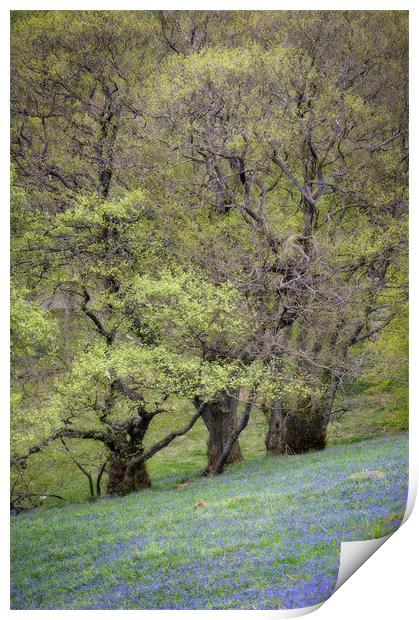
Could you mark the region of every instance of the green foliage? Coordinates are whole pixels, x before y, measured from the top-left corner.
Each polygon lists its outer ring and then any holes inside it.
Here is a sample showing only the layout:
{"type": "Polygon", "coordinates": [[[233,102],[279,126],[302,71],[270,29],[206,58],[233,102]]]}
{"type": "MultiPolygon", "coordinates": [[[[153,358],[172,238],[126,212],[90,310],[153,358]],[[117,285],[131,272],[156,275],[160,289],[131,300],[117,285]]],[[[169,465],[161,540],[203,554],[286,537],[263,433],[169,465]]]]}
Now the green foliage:
{"type": "Polygon", "coordinates": [[[153,279],[147,276],[133,279],[133,293],[135,301],[139,303],[143,315],[151,330],[157,330],[163,338],[174,339],[180,350],[188,350],[194,348],[215,346],[221,342],[228,346],[232,339],[236,346],[243,345],[251,330],[252,311],[234,287],[228,282],[215,286],[202,275],[189,271],[163,271],[158,279],[153,279]]]}
{"type": "MultiPolygon", "coordinates": [[[[294,407],[302,398],[327,408],[343,395],[342,385],[357,377],[370,385],[365,399],[391,394],[383,418],[395,412],[394,430],[406,412],[407,165],[406,14],[398,12],[211,12],[39,11],[12,14],[12,234],[13,446],[23,450],[61,424],[93,429],[126,423],[138,413],[139,403],[153,411],[163,409],[169,432],[180,410],[196,397],[214,399],[230,388],[266,407],[283,398],[294,407]]],[[[350,422],[347,437],[357,435],[350,422]]],[[[85,457],[82,440],[76,448],[85,457]]]]}
{"type": "Polygon", "coordinates": [[[38,358],[53,354],[57,346],[58,326],[55,320],[48,311],[42,309],[36,301],[31,301],[27,299],[28,291],[15,288],[12,283],[10,298],[11,312],[10,310],[12,353],[12,357],[27,356],[31,356],[34,358],[38,358]]]}

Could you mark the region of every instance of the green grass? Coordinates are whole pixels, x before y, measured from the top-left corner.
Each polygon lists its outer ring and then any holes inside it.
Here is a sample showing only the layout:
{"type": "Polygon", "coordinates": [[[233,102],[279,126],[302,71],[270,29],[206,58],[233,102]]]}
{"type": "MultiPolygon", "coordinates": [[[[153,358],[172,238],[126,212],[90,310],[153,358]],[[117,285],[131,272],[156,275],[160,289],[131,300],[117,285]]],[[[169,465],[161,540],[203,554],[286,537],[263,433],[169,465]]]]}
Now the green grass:
{"type": "MultiPolygon", "coordinates": [[[[338,571],[341,540],[356,540],[382,536],[397,529],[403,516],[407,491],[407,435],[399,434],[346,445],[329,446],[325,451],[286,457],[259,456],[228,468],[225,474],[213,479],[201,478],[179,486],[184,469],[173,468],[149,490],[122,498],[106,498],[92,505],[85,503],[32,511],[12,518],[12,608],[65,608],[160,609],[239,608],[274,609],[306,606],[326,599],[333,591],[338,571]]],[[[191,447],[188,451],[191,465],[198,457],[191,447]]]]}
{"type": "Polygon", "coordinates": [[[350,400],[351,410],[344,414],[340,420],[330,423],[328,431],[328,439],[330,444],[348,443],[382,435],[396,433],[408,430],[408,416],[407,393],[404,389],[401,397],[398,391],[390,392],[367,389],[360,392],[350,394],[350,400]]]}

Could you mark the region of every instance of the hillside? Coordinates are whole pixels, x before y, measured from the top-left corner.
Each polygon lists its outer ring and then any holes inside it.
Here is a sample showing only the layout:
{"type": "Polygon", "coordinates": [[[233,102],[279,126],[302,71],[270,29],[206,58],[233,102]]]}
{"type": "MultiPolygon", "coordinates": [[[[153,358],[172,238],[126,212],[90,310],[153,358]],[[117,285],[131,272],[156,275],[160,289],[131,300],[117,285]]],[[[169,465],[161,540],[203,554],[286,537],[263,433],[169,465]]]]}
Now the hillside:
{"type": "Polygon", "coordinates": [[[152,489],[120,499],[104,499],[94,504],[69,505],[23,514],[12,519],[12,608],[49,609],[53,608],[146,609],[170,608],[185,609],[219,608],[272,609],[308,606],[326,599],[333,590],[338,574],[340,541],[379,537],[396,530],[402,519],[407,496],[408,445],[405,433],[343,445],[331,446],[324,451],[289,457],[258,457],[232,467],[221,477],[181,484],[172,477],[164,477],[152,489]]]}

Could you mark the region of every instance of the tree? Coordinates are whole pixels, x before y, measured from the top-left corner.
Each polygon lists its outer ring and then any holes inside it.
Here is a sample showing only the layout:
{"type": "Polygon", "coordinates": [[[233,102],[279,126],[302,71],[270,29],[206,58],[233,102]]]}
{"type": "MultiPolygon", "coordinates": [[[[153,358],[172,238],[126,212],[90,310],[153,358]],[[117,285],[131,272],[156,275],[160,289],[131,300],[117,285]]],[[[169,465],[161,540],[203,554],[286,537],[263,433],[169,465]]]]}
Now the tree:
{"type": "Polygon", "coordinates": [[[166,62],[167,69],[152,86],[157,132],[167,133],[168,157],[186,162],[176,168],[176,181],[168,180],[179,201],[214,212],[224,242],[229,228],[228,251],[204,259],[216,278],[232,281],[259,302],[260,347],[269,347],[272,354],[292,358],[295,367],[309,375],[313,386],[312,396],[274,405],[267,442],[268,449],[296,452],[323,447],[337,389],[344,378],[355,371],[348,358],[349,349],[373,336],[390,323],[404,297],[403,287],[396,283],[403,268],[406,203],[406,99],[387,97],[399,86],[398,75],[406,75],[406,43],[403,33],[405,16],[344,13],[339,15],[302,13],[295,27],[285,23],[285,45],[246,46],[238,51],[211,47],[186,57],[170,57],[166,62]],[[388,47],[390,34],[397,37],[394,49],[388,47]],[[238,228],[242,242],[237,256],[238,228]]]}
{"type": "Polygon", "coordinates": [[[21,181],[30,192],[32,204],[44,208],[64,210],[76,198],[93,192],[105,198],[112,192],[124,191],[130,188],[142,165],[142,158],[139,150],[142,140],[142,131],[136,121],[143,113],[142,104],[138,96],[138,87],[152,67],[150,56],[152,34],[150,17],[146,12],[137,20],[135,12],[79,11],[41,11],[15,18],[12,33],[12,153],[21,181]]]}
{"type": "MultiPolygon", "coordinates": [[[[236,376],[232,379],[234,384],[226,382],[211,399],[208,394],[197,392],[193,400],[197,408],[202,408],[202,418],[208,431],[207,453],[208,459],[204,474],[213,474],[230,436],[237,426],[237,415],[241,385],[238,377],[251,373],[251,369],[246,367],[246,351],[252,336],[252,306],[228,283],[222,283],[216,286],[190,272],[179,273],[175,279],[172,275],[165,274],[156,281],[143,280],[137,288],[140,296],[136,299],[142,302],[141,313],[153,330],[157,330],[163,342],[170,342],[182,354],[195,354],[204,366],[216,365],[235,368],[236,376]]],[[[225,460],[227,464],[241,460],[241,453],[238,441],[234,441],[225,460]]]]}
{"type": "MultiPolygon", "coordinates": [[[[63,342],[66,371],[55,378],[48,405],[41,403],[51,420],[60,420],[60,425],[40,442],[29,447],[27,454],[13,460],[20,463],[56,439],[85,439],[103,443],[108,452],[108,489],[110,493],[138,490],[150,484],[144,461],[192,426],[225,385],[240,385],[239,377],[248,369],[241,368],[234,355],[225,361],[217,355],[218,348],[233,341],[240,348],[248,337],[249,324],[244,302],[228,284],[217,287],[188,272],[161,272],[159,279],[148,274],[160,265],[159,247],[146,251],[139,241],[148,237],[152,210],[144,195],[137,192],[114,202],[94,198],[47,219],[37,218],[33,231],[27,228],[20,238],[15,239],[16,250],[21,254],[24,247],[35,264],[48,258],[48,273],[44,278],[44,292],[50,291],[49,304],[51,311],[62,305],[79,332],[71,342],[66,337],[63,342]],[[144,451],[142,447],[145,435],[154,416],[170,408],[173,395],[201,400],[189,424],[144,451]],[[43,240],[32,247],[33,238],[43,240]],[[109,236],[109,221],[114,226],[109,236]]],[[[153,227],[158,225],[158,216],[155,212],[153,227]]]]}

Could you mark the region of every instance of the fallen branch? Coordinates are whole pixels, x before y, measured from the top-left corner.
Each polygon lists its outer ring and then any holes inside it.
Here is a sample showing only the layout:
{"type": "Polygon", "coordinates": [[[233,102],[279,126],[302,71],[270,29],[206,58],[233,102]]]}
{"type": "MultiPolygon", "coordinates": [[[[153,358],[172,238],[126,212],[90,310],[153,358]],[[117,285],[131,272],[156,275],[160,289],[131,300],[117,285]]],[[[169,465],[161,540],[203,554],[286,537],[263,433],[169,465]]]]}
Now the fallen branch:
{"type": "Polygon", "coordinates": [[[36,503],[28,506],[24,506],[20,505],[23,501],[31,497],[40,497],[41,499],[54,498],[58,499],[62,501],[69,501],[63,497],[56,494],[40,493],[33,493],[30,492],[26,493],[17,493],[11,500],[10,507],[10,511],[17,513],[22,512],[26,510],[32,509],[37,507],[36,503]]]}

